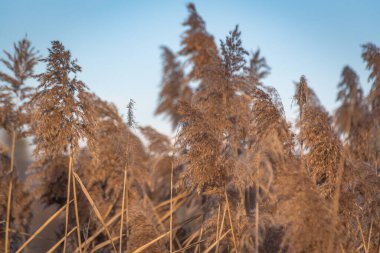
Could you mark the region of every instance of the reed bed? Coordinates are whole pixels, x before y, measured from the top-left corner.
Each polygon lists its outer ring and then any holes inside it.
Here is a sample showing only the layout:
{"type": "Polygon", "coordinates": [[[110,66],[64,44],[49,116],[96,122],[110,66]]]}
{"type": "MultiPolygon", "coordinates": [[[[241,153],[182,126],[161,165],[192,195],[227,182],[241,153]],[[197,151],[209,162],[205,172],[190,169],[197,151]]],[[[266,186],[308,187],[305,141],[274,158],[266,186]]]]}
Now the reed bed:
{"type": "Polygon", "coordinates": [[[79,78],[82,68],[60,41],[52,41],[46,56],[42,57],[26,38],[14,44],[14,50],[1,59],[4,68],[0,70],[0,125],[10,140],[10,148],[0,147],[0,252],[33,252],[31,245],[44,244],[48,252],[195,252],[275,253],[344,252],[380,253],[380,48],[370,42],[362,46],[362,57],[370,74],[368,81],[372,87],[368,94],[364,94],[357,75],[348,65],[343,68],[337,94],[338,107],[331,115],[322,105],[312,88],[305,76],[298,77],[293,99],[298,115],[296,122],[287,121],[279,93],[265,81],[271,70],[260,51],[249,53],[243,46],[238,25],[218,45],[206,28],[206,24],[193,5],[189,3],[179,53],[162,46],[163,73],[156,115],[166,115],[175,132],[175,136],[166,136],[149,126],[140,126],[134,116],[134,101],[130,99],[122,117],[115,105],[98,97],[79,78]],[[22,173],[15,167],[15,148],[33,142],[33,156],[27,170],[22,173]],[[32,231],[31,222],[41,208],[54,207],[55,211],[32,231]],[[55,241],[47,241],[41,234],[54,227],[55,241]],[[34,70],[37,64],[45,65],[45,71],[35,75],[34,70]],[[28,86],[29,80],[38,81],[38,87],[28,86]]]}

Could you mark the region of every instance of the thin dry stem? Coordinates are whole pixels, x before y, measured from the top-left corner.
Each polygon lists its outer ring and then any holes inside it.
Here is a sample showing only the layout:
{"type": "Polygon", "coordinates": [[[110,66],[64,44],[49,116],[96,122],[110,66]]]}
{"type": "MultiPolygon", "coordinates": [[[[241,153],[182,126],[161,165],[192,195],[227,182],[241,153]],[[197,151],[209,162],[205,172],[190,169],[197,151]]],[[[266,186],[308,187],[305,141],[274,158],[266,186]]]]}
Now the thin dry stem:
{"type": "MultiPolygon", "coordinates": [[[[50,216],[48,220],[47,220],[33,233],[31,237],[29,237],[27,241],[23,243],[23,245],[15,252],[18,253],[22,252],[22,250],[26,248],[29,243],[35,238],[37,237],[39,233],[43,231],[60,213],[64,210],[66,209],[66,205],[65,205],[58,210],[52,215],[50,216]]],[[[69,204],[72,202],[71,200],[69,204]]],[[[66,238],[66,237],[67,236],[63,237],[66,238]]]]}
{"type": "Polygon", "coordinates": [[[224,226],[224,223],[227,209],[227,205],[224,205],[224,209],[223,213],[221,226],[218,237],[219,239],[222,235],[223,230],[224,226]]]}
{"type": "MultiPolygon", "coordinates": [[[[122,236],[123,232],[124,214],[126,197],[127,179],[127,164],[124,168],[124,174],[123,187],[123,191],[121,213],[120,224],[119,241],[119,253],[123,252],[122,251],[122,236]]],[[[127,229],[125,230],[128,230],[128,226],[127,229]]]]}
{"type": "MultiPolygon", "coordinates": [[[[118,220],[121,214],[121,209],[119,212],[114,215],[114,216],[110,218],[106,224],[105,225],[107,226],[103,226],[97,230],[94,234],[85,241],[82,243],[82,247],[88,247],[97,237],[100,234],[108,227],[118,220]]],[[[76,249],[74,252],[74,253],[79,251],[79,249],[76,249]]]]}
{"type": "Polygon", "coordinates": [[[357,219],[357,221],[359,229],[362,242],[361,241],[361,246],[365,247],[364,248],[365,253],[369,253],[369,250],[368,250],[364,234],[361,223],[358,217],[356,217],[357,219]]]}
{"type": "MultiPolygon", "coordinates": [[[[47,253],[51,253],[55,251],[64,241],[66,236],[63,237],[54,245],[47,251],[47,253]]],[[[70,236],[76,229],[77,231],[77,227],[72,228],[68,233],[67,236],[70,236]]]]}
{"type": "Polygon", "coordinates": [[[174,252],[173,251],[173,242],[172,244],[173,238],[173,230],[172,232],[173,226],[173,182],[174,164],[174,160],[173,158],[171,168],[170,185],[170,253],[174,252]]]}
{"type": "Polygon", "coordinates": [[[93,248],[92,247],[91,253],[96,252],[100,249],[101,249],[112,243],[118,239],[120,238],[117,236],[115,237],[114,237],[111,239],[109,239],[97,245],[93,248]]]}
{"type": "Polygon", "coordinates": [[[5,253],[8,253],[10,245],[9,244],[9,237],[10,219],[11,212],[12,204],[11,206],[12,200],[12,191],[13,185],[14,161],[14,157],[16,138],[16,132],[14,129],[12,132],[12,142],[11,153],[10,174],[8,193],[7,203],[7,207],[5,235],[5,253]]]}
{"type": "Polygon", "coordinates": [[[80,185],[83,192],[89,202],[93,208],[94,212],[104,228],[108,237],[111,241],[112,247],[115,253],[117,252],[116,248],[112,240],[111,234],[110,233],[99,211],[89,193],[84,185],[77,174],[78,173],[73,172],[73,174],[77,181],[80,185]]]}
{"type": "Polygon", "coordinates": [[[237,245],[236,240],[235,234],[234,232],[232,219],[231,214],[230,205],[229,207],[229,202],[227,192],[225,189],[225,197],[226,201],[227,209],[229,220],[230,225],[231,229],[232,236],[234,247],[236,252],[238,253],[237,245]]]}
{"type": "MultiPolygon", "coordinates": [[[[219,230],[220,216],[220,203],[218,206],[217,219],[217,223],[216,232],[215,237],[216,235],[216,242],[218,242],[216,245],[215,251],[216,253],[218,252],[219,244],[219,230]]],[[[220,229],[221,231],[222,229],[222,228],[220,229]]]]}
{"type": "MultiPolygon", "coordinates": [[[[73,175],[70,176],[72,176],[73,184],[72,182],[73,188],[74,205],[75,211],[76,225],[78,244],[79,250],[80,248],[80,253],[83,251],[81,251],[82,247],[81,236],[81,232],[79,216],[78,203],[77,198],[76,183],[73,175]]],[[[71,169],[73,165],[73,158],[71,155],[70,157],[71,169]]]]}
{"type": "MultiPolygon", "coordinates": [[[[259,182],[258,177],[259,173],[257,173],[255,187],[255,252],[258,253],[259,253],[259,182]]],[[[259,170],[259,167],[257,167],[257,170],[259,170]]]]}
{"type": "Polygon", "coordinates": [[[370,229],[369,228],[369,233],[367,245],[368,251],[370,250],[370,245],[372,233],[373,226],[373,222],[371,222],[370,229]]]}
{"type": "Polygon", "coordinates": [[[70,194],[71,186],[72,168],[72,155],[70,155],[69,162],[68,174],[67,179],[67,195],[66,206],[65,225],[65,233],[64,231],[65,237],[64,242],[63,253],[66,253],[67,247],[67,237],[69,221],[69,210],[70,194]]]}
{"type": "Polygon", "coordinates": [[[216,245],[218,243],[230,232],[232,232],[232,229],[230,229],[224,233],[218,240],[219,241],[216,241],[207,248],[204,252],[205,253],[207,253],[211,251],[216,245]]]}
{"type": "Polygon", "coordinates": [[[137,249],[131,253],[138,253],[142,252],[148,248],[152,245],[166,236],[170,234],[170,231],[167,232],[161,235],[147,243],[141,246],[137,249]]]}
{"type": "MultiPolygon", "coordinates": [[[[198,241],[201,241],[202,240],[203,232],[203,228],[204,230],[203,225],[203,220],[202,218],[202,222],[199,236],[198,241]]],[[[195,249],[194,252],[196,252],[200,253],[201,251],[201,249],[200,244],[197,244],[195,249]]]]}

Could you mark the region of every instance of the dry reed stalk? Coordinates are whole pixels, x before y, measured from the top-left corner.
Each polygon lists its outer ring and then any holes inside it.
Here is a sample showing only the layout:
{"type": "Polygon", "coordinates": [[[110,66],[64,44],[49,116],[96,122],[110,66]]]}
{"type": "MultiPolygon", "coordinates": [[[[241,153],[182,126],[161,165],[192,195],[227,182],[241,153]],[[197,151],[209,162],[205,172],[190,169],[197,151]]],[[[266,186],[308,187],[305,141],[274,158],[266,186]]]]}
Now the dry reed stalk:
{"type": "MultiPolygon", "coordinates": [[[[89,246],[97,237],[100,234],[105,230],[105,227],[103,226],[100,228],[92,235],[87,240],[82,243],[82,247],[84,248],[89,246]]],[[[108,227],[112,224],[118,220],[121,214],[121,210],[118,212],[112,217],[107,221],[106,226],[107,227],[108,227]]],[[[77,249],[73,252],[75,253],[79,251],[79,249],[77,249]]]]}
{"type": "MultiPolygon", "coordinates": [[[[188,192],[185,192],[181,193],[174,197],[173,198],[172,200],[175,201],[179,200],[180,199],[188,197],[188,196],[192,194],[188,192]]],[[[163,201],[159,204],[155,206],[154,205],[154,209],[157,209],[162,207],[168,204],[170,204],[171,200],[170,199],[169,200],[163,201]]]]}
{"type": "Polygon", "coordinates": [[[368,240],[367,246],[369,252],[370,249],[370,245],[372,232],[373,227],[373,223],[372,221],[370,226],[368,240]]]}
{"type": "Polygon", "coordinates": [[[173,236],[173,231],[172,233],[173,225],[173,182],[174,164],[174,156],[172,161],[171,168],[170,185],[170,231],[169,229],[170,233],[170,253],[174,252],[173,251],[173,242],[172,244],[173,236]]]}
{"type": "Polygon", "coordinates": [[[177,202],[175,202],[171,210],[169,210],[163,215],[159,218],[159,223],[160,223],[164,222],[168,217],[170,220],[170,215],[174,212],[186,202],[186,199],[181,200],[177,205],[177,202]]]}
{"type": "Polygon", "coordinates": [[[72,174],[71,176],[72,170],[72,155],[70,155],[69,162],[68,174],[67,179],[67,195],[66,206],[65,225],[65,233],[64,231],[65,237],[64,242],[63,253],[66,253],[67,247],[67,235],[68,231],[69,215],[69,205],[68,203],[70,202],[71,180],[72,174]]]}
{"type": "Polygon", "coordinates": [[[188,237],[183,243],[184,247],[186,247],[190,245],[193,240],[197,237],[199,237],[200,229],[198,229],[189,236],[188,237]]]}
{"type": "Polygon", "coordinates": [[[115,253],[117,252],[116,248],[112,240],[111,234],[110,233],[105,223],[103,218],[90,195],[77,173],[73,172],[73,174],[75,178],[81,187],[82,191],[92,207],[97,217],[101,223],[105,230],[108,237],[111,241],[112,247],[115,253]]]}
{"type": "Polygon", "coordinates": [[[115,204],[116,203],[114,203],[110,205],[106,211],[104,215],[104,219],[107,219],[113,208],[115,204]]]}
{"type": "Polygon", "coordinates": [[[138,253],[142,252],[158,241],[166,236],[170,234],[170,231],[167,232],[161,235],[147,243],[141,246],[137,249],[132,252],[133,253],[138,253]]]}
{"type": "MultiPolygon", "coordinates": [[[[80,250],[80,253],[82,253],[81,248],[82,250],[81,233],[80,224],[78,207],[77,194],[76,187],[76,183],[73,175],[72,174],[72,178],[73,184],[72,182],[73,188],[74,206],[75,210],[76,226],[78,242],[78,246],[80,250]]],[[[72,168],[73,158],[70,159],[71,163],[71,166],[72,168]]]]}
{"type": "Polygon", "coordinates": [[[230,232],[232,232],[232,229],[230,229],[226,231],[218,240],[218,241],[215,242],[208,247],[204,252],[205,253],[207,253],[211,251],[216,245],[217,244],[230,232]]]}
{"type": "Polygon", "coordinates": [[[183,252],[185,250],[186,250],[195,246],[198,245],[203,242],[207,240],[202,240],[204,241],[198,241],[192,244],[186,246],[181,249],[175,251],[172,253],[176,253],[183,252]]]}
{"type": "Polygon", "coordinates": [[[361,246],[365,248],[364,249],[365,253],[369,253],[369,251],[367,247],[365,238],[364,234],[360,221],[358,217],[356,217],[358,224],[359,230],[361,237],[362,241],[361,246]]]}
{"type": "Polygon", "coordinates": [[[344,249],[342,244],[340,244],[340,248],[342,253],[346,253],[346,251],[344,249]]]}
{"type": "MultiPolygon", "coordinates": [[[[9,232],[16,234],[20,234],[25,236],[29,236],[30,238],[31,234],[30,233],[26,233],[21,231],[18,231],[14,229],[9,229],[9,232]]],[[[41,236],[40,238],[42,238],[41,236]]]]}
{"type": "Polygon", "coordinates": [[[103,248],[107,246],[112,243],[118,239],[120,238],[117,236],[115,237],[114,237],[111,239],[109,239],[97,245],[91,249],[91,253],[98,251],[98,250],[103,248]]]}
{"type": "MultiPolygon", "coordinates": [[[[256,189],[255,192],[255,252],[258,253],[259,253],[259,182],[258,178],[259,174],[258,172],[256,176],[255,189],[256,189]]],[[[257,170],[259,170],[259,166],[258,165],[257,170]]]]}
{"type": "MultiPolygon", "coordinates": [[[[219,241],[218,239],[219,235],[219,230],[220,214],[220,204],[218,205],[217,220],[216,235],[215,234],[216,238],[216,242],[220,242],[219,241]]],[[[218,252],[219,244],[220,243],[217,243],[216,246],[215,251],[216,253],[218,252]]],[[[221,229],[222,231],[222,228],[221,229]]]]}
{"type": "MultiPolygon", "coordinates": [[[[129,236],[128,224],[129,222],[129,198],[128,183],[128,179],[129,161],[130,157],[129,150],[129,140],[130,136],[129,135],[129,130],[127,133],[127,156],[128,154],[127,158],[126,177],[126,183],[125,181],[126,187],[125,192],[126,218],[126,237],[128,238],[129,236]]],[[[134,120],[133,119],[133,113],[132,116],[129,117],[129,122],[133,122],[129,124],[130,127],[134,126],[133,125],[134,120]]],[[[128,240],[126,240],[126,249],[127,247],[128,240]]],[[[133,108],[129,109],[132,110],[132,109],[133,108]]],[[[132,99],[131,102],[132,104],[132,99]]]]}
{"type": "MultiPolygon", "coordinates": [[[[63,237],[54,245],[46,252],[48,253],[53,253],[62,243],[65,239],[66,235],[63,237]]],[[[68,233],[67,236],[70,236],[76,229],[77,231],[77,227],[72,228],[68,233]]]]}
{"type": "MultiPolygon", "coordinates": [[[[198,241],[201,241],[202,240],[203,230],[203,220],[204,216],[202,219],[201,229],[200,230],[198,241]]],[[[198,244],[195,249],[194,252],[198,252],[200,253],[201,249],[200,244],[198,244]]]]}
{"type": "Polygon", "coordinates": [[[368,240],[365,239],[364,231],[363,230],[360,221],[358,217],[356,217],[358,223],[360,235],[361,235],[362,242],[361,243],[360,248],[364,248],[365,253],[370,253],[370,245],[372,233],[373,226],[373,222],[371,222],[368,234],[368,240]]]}
{"type": "Polygon", "coordinates": [[[9,236],[10,218],[11,212],[12,192],[13,185],[14,159],[15,146],[16,138],[16,132],[14,129],[12,132],[12,140],[11,155],[10,172],[9,170],[10,178],[8,191],[7,204],[6,224],[5,231],[5,253],[8,253],[9,247],[10,247],[9,242],[9,236]]]}
{"type": "MultiPolygon", "coordinates": [[[[48,220],[43,223],[32,235],[33,236],[29,237],[27,241],[23,243],[23,245],[15,252],[18,253],[19,253],[37,236],[45,227],[49,225],[51,221],[55,219],[62,211],[66,209],[66,205],[65,205],[62,207],[54,213],[54,214],[50,216],[48,220]]],[[[71,200],[69,204],[72,202],[71,200]]]]}
{"type": "MultiPolygon", "coordinates": [[[[134,219],[131,219],[131,224],[133,228],[134,225],[135,231],[132,229],[135,233],[134,232],[135,237],[140,231],[140,233],[143,237],[141,238],[146,238],[147,235],[153,235],[149,238],[149,242],[141,246],[140,245],[135,248],[133,247],[134,245],[133,239],[138,240],[134,243],[139,243],[139,244],[144,241],[140,240],[139,236],[138,234],[136,238],[132,238],[133,233],[131,233],[131,241],[129,245],[133,250],[132,252],[139,252],[144,251],[148,248],[154,246],[152,245],[170,234],[170,231],[168,231],[159,236],[156,235],[158,234],[151,234],[149,230],[145,230],[147,229],[146,225],[145,227],[139,227],[144,229],[143,230],[139,229],[138,222],[140,224],[138,215],[133,215],[136,212],[134,211],[141,212],[140,209],[136,210],[132,209],[134,205],[131,205],[131,213],[134,219]],[[133,224],[132,221],[136,222],[138,223],[133,224]]],[[[176,231],[181,228],[186,224],[191,222],[201,216],[197,215],[195,216],[190,218],[173,227],[172,232],[176,231]]],[[[150,252],[162,252],[157,250],[158,249],[156,246],[154,249],[150,248],[150,252]]],[[[149,226],[148,225],[148,229],[152,229],[152,226],[149,226]]],[[[145,216],[141,218],[143,218],[145,223],[146,216],[145,218],[145,216]]]]}
{"type": "MultiPolygon", "coordinates": [[[[122,239],[123,227],[124,217],[125,203],[125,199],[127,184],[127,166],[128,165],[124,166],[124,171],[123,188],[122,204],[121,213],[120,224],[119,241],[119,253],[122,253],[122,239]]],[[[125,229],[128,230],[128,227],[125,229]]]]}
{"type": "MultiPolygon", "coordinates": [[[[121,212],[121,210],[118,212],[112,217],[108,220],[105,228],[104,226],[100,228],[90,237],[85,241],[82,243],[83,247],[87,247],[88,246],[95,240],[98,235],[104,231],[106,227],[108,227],[112,224],[118,220],[121,215],[122,210],[121,212]]],[[[79,251],[79,249],[77,249],[73,252],[75,253],[79,251]]],[[[190,221],[193,220],[194,219],[190,219],[190,221]]],[[[111,241],[109,240],[108,240],[109,242],[111,241]]],[[[188,222],[189,222],[189,221],[185,221],[188,222]]]]}
{"type": "Polygon", "coordinates": [[[233,238],[233,242],[236,253],[238,253],[236,239],[233,227],[232,219],[231,214],[229,203],[228,197],[226,189],[225,188],[225,193],[224,191],[226,202],[227,208],[229,220],[230,225],[231,229],[232,236],[233,238]]]}
{"type": "Polygon", "coordinates": [[[222,234],[224,226],[225,217],[227,209],[227,207],[228,206],[224,205],[224,209],[222,219],[221,227],[219,233],[218,238],[220,238],[222,234]]]}
{"type": "MultiPolygon", "coordinates": [[[[174,170],[175,164],[174,166],[175,158],[175,153],[173,152],[171,161],[170,188],[170,219],[169,224],[170,228],[169,233],[170,231],[170,253],[174,252],[173,251],[173,185],[174,170]]],[[[179,128],[177,128],[175,139],[173,146],[173,150],[175,150],[175,146],[177,142],[179,130],[179,128]]],[[[179,207],[184,203],[186,199],[185,199],[181,203],[176,206],[179,207]]]]}
{"type": "MultiPolygon", "coordinates": [[[[126,175],[126,179],[125,183],[126,187],[125,192],[125,201],[126,215],[125,219],[126,227],[126,238],[130,237],[129,236],[128,223],[129,225],[129,199],[128,182],[128,176],[129,158],[129,148],[128,146],[127,148],[128,156],[127,160],[126,175]]],[[[129,147],[129,133],[129,131],[127,134],[127,141],[129,147]]],[[[127,247],[128,239],[127,241],[126,239],[126,249],[127,247]]]]}

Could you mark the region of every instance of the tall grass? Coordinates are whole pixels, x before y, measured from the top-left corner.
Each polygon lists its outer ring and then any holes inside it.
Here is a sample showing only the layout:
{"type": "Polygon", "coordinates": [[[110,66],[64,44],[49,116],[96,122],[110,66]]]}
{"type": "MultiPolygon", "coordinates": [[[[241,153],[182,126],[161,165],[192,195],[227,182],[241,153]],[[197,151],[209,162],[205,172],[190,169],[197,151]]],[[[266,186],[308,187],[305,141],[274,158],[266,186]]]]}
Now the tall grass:
{"type": "Polygon", "coordinates": [[[55,241],[44,243],[49,252],[226,252],[285,252],[289,253],[318,252],[353,252],[380,253],[380,178],[378,173],[379,153],[380,49],[372,43],[364,44],[362,56],[370,73],[369,81],[372,86],[369,94],[364,94],[355,71],[347,66],[343,68],[342,78],[337,87],[339,107],[332,115],[325,109],[312,89],[305,76],[301,76],[293,98],[299,110],[297,122],[288,122],[277,90],[266,84],[265,77],[269,75],[270,68],[259,50],[250,54],[243,46],[238,25],[218,45],[193,4],[188,4],[189,15],[183,24],[186,28],[181,37],[181,49],[177,53],[162,47],[163,75],[156,113],[166,115],[177,132],[174,140],[147,126],[137,126],[134,116],[134,101],[130,100],[125,121],[114,105],[93,94],[77,76],[83,71],[60,41],[53,41],[46,57],[41,62],[47,66],[42,74],[34,75],[33,70],[39,58],[27,38],[15,45],[15,54],[5,53],[4,65],[13,75],[0,72],[0,125],[12,138],[10,150],[0,149],[0,241],[5,252],[32,252],[32,243],[42,242],[40,234],[56,224],[55,241]],[[27,168],[25,181],[18,173],[15,153],[17,141],[26,136],[32,138],[35,144],[32,164],[27,168]],[[37,206],[57,208],[34,232],[29,227],[37,206]],[[25,85],[25,81],[33,76],[40,83],[35,90],[25,85]]]}

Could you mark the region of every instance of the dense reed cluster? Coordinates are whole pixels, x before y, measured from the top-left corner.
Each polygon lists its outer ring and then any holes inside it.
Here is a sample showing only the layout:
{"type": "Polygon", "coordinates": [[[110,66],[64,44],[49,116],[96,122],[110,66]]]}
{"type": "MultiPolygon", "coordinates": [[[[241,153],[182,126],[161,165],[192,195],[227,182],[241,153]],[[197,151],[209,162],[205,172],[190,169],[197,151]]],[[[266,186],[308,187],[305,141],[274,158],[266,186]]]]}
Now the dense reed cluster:
{"type": "Polygon", "coordinates": [[[276,89],[266,84],[264,78],[270,74],[270,68],[260,51],[249,53],[243,46],[238,25],[217,45],[193,4],[188,4],[189,15],[183,24],[186,28],[181,38],[181,48],[178,53],[162,46],[163,73],[156,115],[167,115],[175,132],[173,138],[163,135],[150,126],[139,126],[134,117],[134,101],[130,100],[122,117],[115,105],[99,98],[78,77],[82,69],[60,41],[52,41],[46,57],[41,57],[26,37],[14,45],[14,53],[5,52],[0,75],[0,126],[8,143],[2,144],[0,152],[0,252],[242,252],[294,253],[319,252],[351,252],[380,253],[380,48],[370,43],[362,46],[362,58],[370,73],[368,81],[372,85],[368,95],[363,93],[357,73],[348,66],[344,66],[337,89],[339,106],[332,115],[323,107],[304,75],[295,86],[294,103],[298,109],[296,122],[287,121],[280,97],[276,89]],[[26,167],[17,161],[17,147],[28,141],[33,153],[26,167]],[[55,241],[45,240],[42,235],[43,230],[54,231],[55,241]],[[41,207],[53,210],[48,217],[37,217],[41,207]],[[33,70],[39,62],[45,66],[43,73],[35,74],[33,70]],[[38,83],[37,87],[28,86],[30,79],[38,83]]]}

